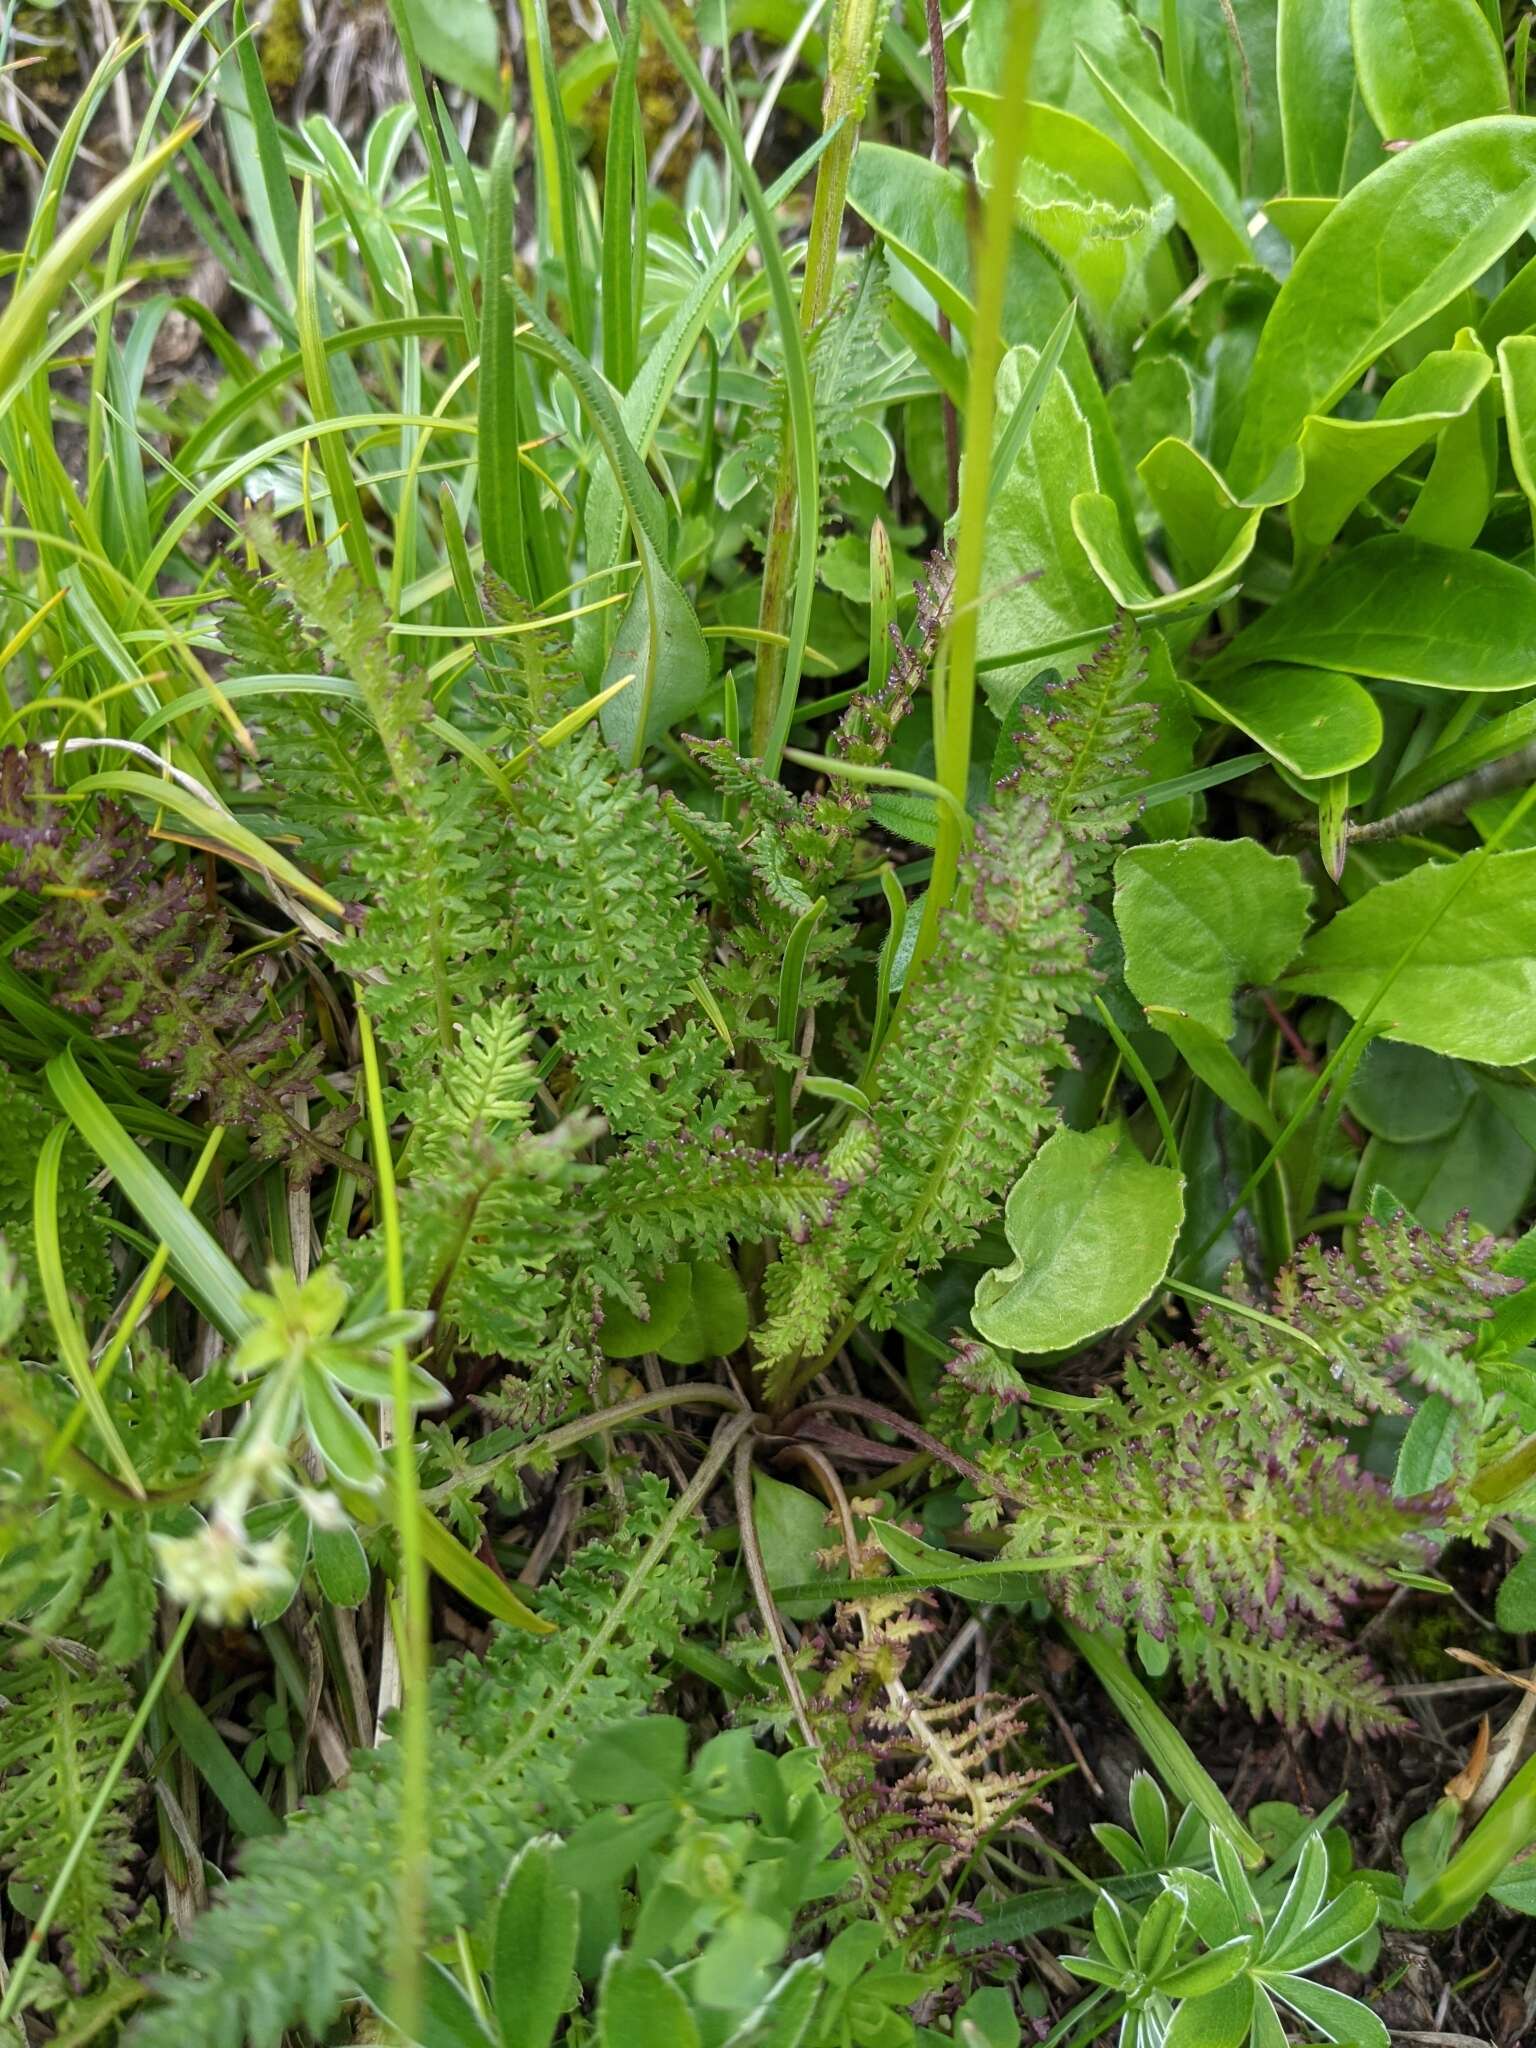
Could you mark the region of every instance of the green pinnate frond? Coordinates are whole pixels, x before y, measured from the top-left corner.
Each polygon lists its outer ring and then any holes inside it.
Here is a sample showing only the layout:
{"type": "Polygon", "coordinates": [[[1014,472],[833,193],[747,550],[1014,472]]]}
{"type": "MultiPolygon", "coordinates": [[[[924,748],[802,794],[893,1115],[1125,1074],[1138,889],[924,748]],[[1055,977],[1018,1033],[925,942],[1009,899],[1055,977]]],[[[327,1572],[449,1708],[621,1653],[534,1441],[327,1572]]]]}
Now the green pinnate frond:
{"type": "Polygon", "coordinates": [[[276,1003],[264,959],[237,956],[227,911],[210,902],[196,868],[157,864],[154,843],[136,818],[103,802],[88,821],[58,797],[46,757],[36,749],[0,753],[0,880],[39,899],[16,964],[47,978],[54,1002],[87,1020],[95,1036],[136,1038],[144,1066],[171,1071],[176,1101],[205,1100],[213,1119],[248,1130],[264,1157],[286,1157],[296,1175],[341,1162],[334,1140],[342,1118],[330,1115],[312,1130],[293,1111],[313,1094],[319,1050],[301,1050],[299,1018],[276,1003]]]}
{"type": "Polygon", "coordinates": [[[662,824],[654,795],[632,773],[613,774],[613,757],[589,729],[555,748],[535,750],[517,783],[515,828],[508,849],[513,956],[574,1070],[584,1097],[617,1134],[658,1139],[691,1119],[723,1071],[724,1048],[698,1010],[690,989],[704,964],[708,936],[691,892],[682,848],[662,824]]]}
{"type": "Polygon", "coordinates": [[[46,1895],[78,1836],[86,1835],[85,1847],[61,1899],[57,1924],[67,1940],[74,1968],[83,1979],[95,1974],[128,1907],[128,1878],[133,1857],[132,1818],[140,1787],[130,1772],[119,1778],[101,1820],[89,1831],[85,1825],[131,1720],[132,1701],[121,1675],[73,1645],[50,1645],[14,1654],[0,1668],[0,1863],[13,1887],[46,1895]]]}
{"type": "Polygon", "coordinates": [[[1403,1718],[1370,1661],[1344,1641],[1290,1634],[1282,1636],[1236,1628],[1217,1630],[1187,1625],[1178,1632],[1175,1655],[1184,1685],[1204,1684],[1221,1707],[1239,1699],[1256,1718],[1268,1714],[1290,1727],[1309,1727],[1317,1733],[1334,1726],[1354,1740],[1404,1726],[1403,1718]]]}
{"type": "Polygon", "coordinates": [[[669,1141],[628,1147],[613,1157],[594,1193],[599,1210],[598,1247],[604,1284],[624,1289],[625,1276],[642,1270],[653,1271],[682,1255],[703,1259],[725,1252],[732,1243],[785,1238],[797,1244],[830,1227],[848,1190],[812,1155],[777,1156],[718,1132],[703,1141],[684,1133],[669,1141]]]}
{"type": "Polygon", "coordinates": [[[1046,1576],[1053,1594],[1074,1617],[1091,1625],[1135,1625],[1160,1638],[1174,1625],[1176,1591],[1212,1620],[1223,1607],[1248,1627],[1337,1626],[1343,1607],[1363,1585],[1380,1585],[1409,1559],[1428,1562],[1441,1512],[1434,1500],[1401,1501],[1338,1446],[1309,1444],[1298,1428],[1276,1438],[1263,1461],[1236,1453],[1229,1433],[1192,1425],[1176,1435],[1104,1447],[1089,1456],[1036,1439],[995,1462],[994,1475],[1011,1502],[1009,1553],[1023,1558],[1092,1557],[1046,1576]]]}
{"type": "Polygon", "coordinates": [[[437,1059],[431,1077],[408,1106],[417,1155],[429,1163],[456,1141],[475,1135],[503,1136],[526,1127],[537,1084],[537,1069],[530,1055],[533,1033],[520,1002],[506,997],[460,1022],[452,1050],[437,1059]]]}
{"type": "MultiPolygon", "coordinates": [[[[366,987],[371,1019],[409,1086],[436,1049],[452,1047],[456,1022],[499,990],[505,982],[504,880],[500,872],[505,828],[484,787],[443,756],[428,727],[434,710],[425,674],[396,656],[389,645],[387,615],[377,593],[363,592],[349,572],[337,572],[322,552],[295,549],[279,539],[269,522],[256,521],[252,533],[299,618],[360,696],[379,751],[363,806],[346,801],[357,770],[338,783],[339,807],[356,845],[352,866],[365,905],[361,928],[348,931],[333,949],[340,964],[366,987]]],[[[328,726],[332,745],[345,744],[345,725],[328,726]]]]}
{"type": "MultiPolygon", "coordinates": [[[[603,1126],[580,1112],[548,1130],[529,1128],[537,1072],[528,1054],[532,1035],[517,1001],[506,998],[461,1023],[453,1050],[435,1061],[408,1096],[413,1133],[400,1189],[407,1299],[431,1305],[443,1327],[476,1351],[514,1363],[527,1412],[537,1412],[569,1385],[592,1355],[593,1291],[574,1269],[591,1221],[570,1195],[598,1172],[584,1158],[603,1126]]],[[[345,1247],[340,1264],[355,1292],[367,1295],[382,1278],[383,1246],[376,1232],[345,1247]]]]}
{"type": "Polygon", "coordinates": [[[881,1052],[870,1091],[881,1166],[846,1205],[842,1224],[858,1313],[884,1324],[916,1278],[948,1253],[971,1243],[1023,1166],[1051,1115],[1048,1080],[1067,1060],[1063,1027],[1088,992],[1087,945],[1060,830],[1036,800],[1019,797],[980,820],[934,955],[904,994],[895,1024],[881,1052]]]}
{"type": "Polygon", "coordinates": [[[1390,1222],[1361,1221],[1355,1259],[1312,1243],[1301,1246],[1295,1261],[1278,1275],[1262,1321],[1243,1314],[1246,1299],[1234,1290],[1234,1310],[1211,1308],[1198,1319],[1199,1348],[1144,1346],[1127,1361],[1124,1391],[1127,1412],[1110,1426],[1147,1435],[1199,1417],[1222,1416],[1249,1447],[1261,1452],[1274,1432],[1300,1412],[1334,1426],[1354,1426],[1373,1413],[1403,1413],[1408,1405],[1397,1388],[1419,1358],[1436,1379],[1436,1392],[1461,1385],[1453,1366],[1499,1298],[1519,1285],[1494,1270],[1497,1241],[1473,1236],[1461,1218],[1435,1236],[1397,1215],[1390,1222]],[[1449,1362],[1437,1371],[1425,1344],[1441,1349],[1449,1362]]]}
{"type": "Polygon", "coordinates": [[[321,652],[292,605],[273,584],[248,568],[235,554],[229,553],[220,564],[219,575],[226,601],[219,611],[219,637],[229,659],[233,674],[318,675],[325,670],[321,652]]]}
{"type": "Polygon", "coordinates": [[[1137,764],[1155,736],[1157,711],[1138,696],[1147,678],[1147,654],[1133,619],[1124,615],[1093,657],[1062,684],[1046,684],[1038,703],[1019,703],[1010,716],[1008,739],[995,765],[1003,790],[1018,783],[1041,800],[1062,830],[1083,897],[1091,899],[1107,873],[1115,847],[1139,814],[1137,764]]]}

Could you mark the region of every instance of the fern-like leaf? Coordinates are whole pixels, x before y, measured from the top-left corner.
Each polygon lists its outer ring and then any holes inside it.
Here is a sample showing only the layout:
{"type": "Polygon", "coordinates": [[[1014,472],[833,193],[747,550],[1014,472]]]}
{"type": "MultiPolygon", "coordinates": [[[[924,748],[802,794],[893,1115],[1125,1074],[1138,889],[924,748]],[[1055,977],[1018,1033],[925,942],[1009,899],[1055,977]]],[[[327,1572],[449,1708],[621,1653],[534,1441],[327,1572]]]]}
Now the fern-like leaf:
{"type": "MultiPolygon", "coordinates": [[[[690,1525],[678,1527],[663,1554],[652,1546],[668,1514],[666,1488],[646,1479],[630,1498],[621,1534],[584,1548],[540,1607],[558,1630],[546,1638],[497,1630],[484,1660],[467,1659],[438,1671],[433,1680],[428,1889],[429,1932],[435,1941],[474,1921],[494,1896],[516,1846],[574,1809],[564,1773],[584,1742],[604,1726],[647,1709],[659,1686],[652,1669],[701,1610],[709,1574],[709,1560],[690,1525]]],[[[347,1782],[290,1820],[283,1836],[246,1845],[240,1872],[180,1944],[181,1971],[160,1981],[159,1999],[129,2031],[134,2048],[275,2048],[287,2028],[301,2023],[320,2036],[362,1978],[387,1966],[399,1865],[399,1761],[394,1745],[360,1755],[347,1782]]]]}
{"type": "Polygon", "coordinates": [[[633,774],[612,775],[613,758],[589,730],[555,748],[535,750],[517,786],[517,824],[509,864],[515,954],[545,1016],[554,1024],[585,1095],[616,1133],[656,1139],[680,1127],[722,1075],[724,1048],[691,999],[691,986],[703,967],[708,935],[692,901],[682,849],[662,826],[654,797],[633,774]]]}
{"type": "Polygon", "coordinates": [[[1139,697],[1147,678],[1146,652],[1133,620],[1124,615],[1092,658],[1063,683],[1045,685],[1040,703],[1017,705],[1010,721],[1010,737],[997,762],[1003,789],[1020,783],[1042,800],[1064,834],[1082,897],[1092,898],[1107,872],[1115,847],[1140,811],[1134,770],[1155,735],[1157,711],[1139,697]],[[1008,766],[1010,753],[1020,765],[1008,766]]]}
{"type": "Polygon", "coordinates": [[[132,1817],[140,1787],[129,1773],[119,1779],[100,1822],[88,1831],[86,1822],[129,1724],[133,1705],[121,1675],[71,1647],[51,1645],[0,1667],[0,1862],[14,1886],[46,1895],[80,1835],[86,1843],[59,1903],[56,1925],[66,1939],[77,1974],[86,1980],[97,1972],[128,1904],[127,1882],[133,1854],[132,1817]]]}

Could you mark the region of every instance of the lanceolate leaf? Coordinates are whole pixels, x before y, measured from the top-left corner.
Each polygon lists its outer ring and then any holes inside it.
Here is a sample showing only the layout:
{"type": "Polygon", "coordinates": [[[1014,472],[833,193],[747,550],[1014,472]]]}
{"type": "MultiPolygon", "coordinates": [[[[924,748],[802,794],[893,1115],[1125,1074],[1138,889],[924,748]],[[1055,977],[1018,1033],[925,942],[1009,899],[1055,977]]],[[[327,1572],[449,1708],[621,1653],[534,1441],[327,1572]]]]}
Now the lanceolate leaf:
{"type": "Polygon", "coordinates": [[[1504,692],[1536,684],[1536,576],[1487,552],[1443,547],[1404,535],[1384,535],[1337,558],[1310,584],[1271,607],[1233,641],[1211,666],[1212,676],[1228,677],[1255,663],[1285,662],[1449,690],[1504,692]]]}
{"type": "Polygon", "coordinates": [[[1389,348],[1476,280],[1536,220],[1536,123],[1496,116],[1445,131],[1390,159],[1339,202],[1299,255],[1262,333],[1231,468],[1238,489],[1258,486],[1313,412],[1328,412],[1355,380],[1389,348]]]}

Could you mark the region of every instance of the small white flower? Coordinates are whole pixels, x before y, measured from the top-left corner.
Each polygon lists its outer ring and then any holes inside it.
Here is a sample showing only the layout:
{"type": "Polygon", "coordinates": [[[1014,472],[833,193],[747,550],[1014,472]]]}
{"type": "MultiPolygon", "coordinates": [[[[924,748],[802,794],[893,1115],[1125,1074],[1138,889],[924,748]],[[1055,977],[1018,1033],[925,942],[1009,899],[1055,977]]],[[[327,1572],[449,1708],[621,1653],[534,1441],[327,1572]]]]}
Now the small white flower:
{"type": "Polygon", "coordinates": [[[257,1542],[216,1518],[190,1537],[152,1536],[166,1590],[177,1604],[195,1606],[202,1621],[217,1625],[242,1625],[262,1598],[286,1586],[291,1570],[287,1537],[282,1533],[257,1542]]]}
{"type": "Polygon", "coordinates": [[[313,1527],[326,1532],[334,1532],[351,1526],[351,1519],[334,1493],[299,1485],[294,1490],[296,1499],[313,1527]]]}

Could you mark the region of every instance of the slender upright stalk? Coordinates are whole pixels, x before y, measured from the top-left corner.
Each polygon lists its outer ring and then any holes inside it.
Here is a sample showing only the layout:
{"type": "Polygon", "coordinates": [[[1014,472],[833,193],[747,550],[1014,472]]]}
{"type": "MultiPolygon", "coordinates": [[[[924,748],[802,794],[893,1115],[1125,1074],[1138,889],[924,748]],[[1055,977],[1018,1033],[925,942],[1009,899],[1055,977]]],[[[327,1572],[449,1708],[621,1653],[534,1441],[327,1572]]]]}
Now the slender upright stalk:
{"type": "MultiPolygon", "coordinates": [[[[925,0],[933,94],[932,139],[932,161],[944,170],[950,163],[950,131],[946,50],[941,0],[925,0]]],[[[959,446],[958,419],[954,401],[946,391],[941,399],[946,455],[946,470],[948,481],[948,510],[952,517],[958,505],[959,473],[959,446]]],[[[942,341],[949,347],[952,333],[949,315],[939,306],[936,315],[937,330],[942,341]]]]}
{"type": "Polygon", "coordinates": [[[992,182],[986,200],[978,259],[966,415],[966,460],[962,469],[951,629],[933,678],[933,717],[937,780],[948,789],[955,803],[938,807],[934,865],[913,958],[916,967],[933,951],[939,918],[954,892],[962,834],[955,807],[963,810],[967,794],[976,684],[978,602],[980,598],[995,408],[995,385],[1003,350],[1002,322],[1015,213],[1015,193],[1025,138],[1025,107],[1038,24],[1039,0],[1017,0],[1010,10],[1002,74],[1002,102],[1011,114],[1001,125],[992,154],[992,182]]]}
{"type": "MultiPolygon", "coordinates": [[[[399,1826],[398,1931],[392,1963],[394,2013],[402,2036],[413,2040],[422,2005],[426,1894],[425,1883],[429,1836],[428,1781],[430,1735],[427,1688],[430,1650],[427,1570],[422,1538],[420,1489],[413,1435],[413,1403],[404,1344],[395,1344],[390,1357],[393,1388],[393,1509],[401,1561],[401,1623],[398,1633],[401,1698],[402,1783],[399,1826]]],[[[405,1307],[404,1260],[392,1154],[374,1038],[367,1012],[359,1007],[358,1018],[380,1225],[384,1243],[387,1304],[392,1312],[405,1307]]]]}
{"type": "MultiPolygon", "coordinates": [[[[858,124],[875,67],[884,12],[878,0],[839,0],[829,38],[827,83],[823,100],[823,130],[844,124],[818,165],[799,312],[801,334],[810,335],[830,311],[850,168],[858,138],[858,124]]],[[[760,757],[768,754],[785,682],[785,623],[788,612],[797,523],[797,481],[788,422],[780,443],[776,489],[766,541],[759,624],[765,633],[778,637],[760,642],[753,719],[753,751],[760,757]]]]}
{"type": "Polygon", "coordinates": [[[197,1610],[189,1606],[182,1614],[173,1635],[102,1778],[88,1812],[76,1832],[15,1965],[0,2006],[0,2026],[10,2022],[21,2004],[21,1995],[83,1856],[105,1813],[191,1629],[197,1610]]]}

